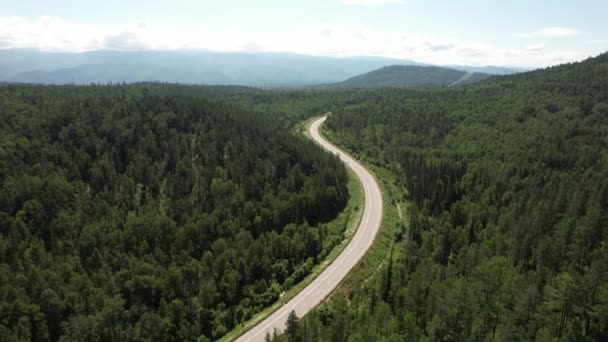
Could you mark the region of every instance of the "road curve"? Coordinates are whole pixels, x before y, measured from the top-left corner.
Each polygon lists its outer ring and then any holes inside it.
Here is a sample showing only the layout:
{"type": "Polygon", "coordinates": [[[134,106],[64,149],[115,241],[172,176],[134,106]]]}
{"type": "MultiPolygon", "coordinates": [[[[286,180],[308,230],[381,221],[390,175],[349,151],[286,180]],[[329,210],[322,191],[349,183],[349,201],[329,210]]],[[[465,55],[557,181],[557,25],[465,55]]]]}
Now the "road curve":
{"type": "Polygon", "coordinates": [[[364,191],[365,201],[364,211],[359,227],[350,242],[338,257],[306,287],[293,298],[258,324],[235,340],[241,342],[260,342],[264,340],[267,333],[272,334],[275,329],[280,332],[284,330],[286,321],[290,312],[294,309],[298,317],[302,317],[325,299],[339,284],[353,267],[360,261],[372,244],[381,224],[383,209],[382,196],[378,185],[373,176],[358,162],[330,143],[320,135],[319,128],[327,118],[323,117],[312,123],[309,129],[310,134],[314,141],[330,152],[337,154],[344,163],[354,171],[361,183],[364,191]]]}

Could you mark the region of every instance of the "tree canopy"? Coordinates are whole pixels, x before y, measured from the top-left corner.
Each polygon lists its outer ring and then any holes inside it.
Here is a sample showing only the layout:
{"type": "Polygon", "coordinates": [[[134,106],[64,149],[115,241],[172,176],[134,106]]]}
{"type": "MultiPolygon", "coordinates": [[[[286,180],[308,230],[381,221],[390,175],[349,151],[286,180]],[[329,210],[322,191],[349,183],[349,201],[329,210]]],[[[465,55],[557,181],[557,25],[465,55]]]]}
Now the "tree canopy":
{"type": "Polygon", "coordinates": [[[215,101],[211,93],[238,95],[243,89],[210,88],[202,95],[192,95],[194,88],[163,85],[68,86],[56,87],[1,85],[0,90],[0,292],[0,341],[57,341],[192,340],[203,336],[213,340],[277,299],[283,290],[302,279],[331,249],[336,241],[323,225],[343,209],[348,198],[346,170],[335,156],[329,155],[309,141],[290,132],[283,121],[245,110],[234,101],[215,101]]]}
{"type": "Polygon", "coordinates": [[[495,78],[471,86],[441,90],[392,90],[372,91],[342,108],[336,108],[326,123],[333,139],[368,162],[388,169],[397,179],[405,200],[409,201],[408,220],[401,235],[407,237],[393,241],[393,250],[370,286],[357,289],[346,298],[339,294],[300,323],[307,327],[307,340],[358,341],[438,340],[451,341],[518,340],[560,340],[595,341],[608,340],[608,66],[608,53],[596,58],[519,75],[495,78]]]}

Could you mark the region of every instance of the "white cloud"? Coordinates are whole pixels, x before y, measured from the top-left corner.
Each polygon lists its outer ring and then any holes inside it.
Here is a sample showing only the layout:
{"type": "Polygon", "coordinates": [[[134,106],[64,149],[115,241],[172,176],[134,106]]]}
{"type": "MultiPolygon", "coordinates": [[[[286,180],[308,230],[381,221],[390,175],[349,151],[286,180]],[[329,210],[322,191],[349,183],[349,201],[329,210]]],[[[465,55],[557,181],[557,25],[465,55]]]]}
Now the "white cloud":
{"type": "Polygon", "coordinates": [[[319,33],[322,37],[330,37],[332,33],[332,30],[328,28],[323,28],[325,29],[321,29],[319,33]]]}
{"type": "Polygon", "coordinates": [[[141,38],[136,32],[129,31],[126,31],[106,36],[104,40],[102,45],[107,48],[111,49],[122,50],[137,50],[146,49],[148,46],[143,42],[141,38]]]}
{"type": "Polygon", "coordinates": [[[545,48],[545,44],[543,43],[536,43],[538,44],[533,44],[526,47],[527,51],[531,53],[538,53],[542,52],[545,48]]]}
{"type": "MultiPolygon", "coordinates": [[[[586,40],[584,43],[588,45],[608,45],[608,39],[593,39],[589,40],[586,40]]],[[[0,39],[1,41],[1,37],[0,39]]]]}
{"type": "Polygon", "coordinates": [[[240,49],[241,50],[245,52],[254,53],[261,52],[262,50],[261,46],[253,42],[248,42],[250,43],[246,43],[241,46],[240,49]]]}
{"type": "Polygon", "coordinates": [[[456,47],[456,45],[448,43],[442,43],[444,44],[439,43],[435,43],[429,42],[425,45],[432,51],[443,51],[450,50],[456,47]]]}
{"type": "Polygon", "coordinates": [[[364,34],[360,32],[353,32],[352,35],[352,37],[358,40],[366,40],[366,38],[364,34]]]}
{"type": "Polygon", "coordinates": [[[404,2],[401,0],[342,0],[342,3],[346,5],[354,6],[358,6],[373,7],[380,6],[388,4],[399,4],[404,2]]]}
{"type": "Polygon", "coordinates": [[[571,37],[579,35],[581,32],[576,29],[565,27],[545,27],[538,30],[531,32],[514,34],[515,37],[530,38],[556,38],[571,37]]]}
{"type": "Polygon", "coordinates": [[[435,64],[493,65],[520,66],[544,66],[579,60],[598,53],[604,45],[581,43],[580,50],[549,47],[542,44],[534,44],[518,48],[506,48],[492,44],[485,44],[448,37],[441,37],[410,32],[381,31],[362,26],[344,26],[324,23],[319,25],[293,26],[283,30],[266,31],[240,28],[220,30],[216,27],[194,26],[162,26],[152,23],[133,22],[122,25],[95,25],[68,21],[52,17],[29,18],[15,17],[0,17],[0,48],[30,48],[51,51],[85,51],[103,49],[134,50],[152,49],[159,50],[199,49],[221,51],[270,52],[288,52],[339,57],[354,56],[379,56],[406,59],[435,64]]]}
{"type": "Polygon", "coordinates": [[[0,17],[0,32],[5,32],[0,39],[0,44],[5,48],[32,48],[51,51],[82,51],[98,49],[111,49],[128,50],[149,48],[153,47],[146,24],[141,22],[118,27],[114,27],[76,23],[53,17],[44,16],[39,18],[5,17],[0,17]]]}

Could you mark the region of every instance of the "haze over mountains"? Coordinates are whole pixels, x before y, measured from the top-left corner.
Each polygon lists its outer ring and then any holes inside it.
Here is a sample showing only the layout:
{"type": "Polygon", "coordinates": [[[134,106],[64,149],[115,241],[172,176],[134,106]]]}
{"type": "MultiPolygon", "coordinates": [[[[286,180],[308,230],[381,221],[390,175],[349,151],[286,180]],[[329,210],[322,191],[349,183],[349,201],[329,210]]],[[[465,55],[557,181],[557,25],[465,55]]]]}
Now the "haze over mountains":
{"type": "MultiPolygon", "coordinates": [[[[12,50],[0,50],[0,80],[5,81],[51,84],[60,84],[73,83],[78,84],[122,82],[158,81],[197,84],[219,84],[273,87],[293,87],[342,82],[352,77],[391,65],[425,65],[414,61],[375,57],[355,57],[343,58],[312,56],[288,53],[236,53],[201,51],[125,51],[103,50],[79,53],[65,52],[47,52],[14,49],[12,50]]],[[[466,72],[478,72],[490,74],[510,74],[521,70],[498,67],[450,66],[450,68],[466,72]]]]}

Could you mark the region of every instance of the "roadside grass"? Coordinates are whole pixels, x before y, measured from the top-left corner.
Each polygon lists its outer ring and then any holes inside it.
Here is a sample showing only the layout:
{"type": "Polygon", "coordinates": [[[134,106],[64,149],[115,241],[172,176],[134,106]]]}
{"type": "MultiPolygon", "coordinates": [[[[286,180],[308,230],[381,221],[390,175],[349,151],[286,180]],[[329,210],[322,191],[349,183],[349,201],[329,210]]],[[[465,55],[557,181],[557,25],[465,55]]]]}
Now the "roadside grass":
{"type": "MultiPolygon", "coordinates": [[[[353,171],[348,168],[348,188],[350,197],[344,210],[333,220],[325,224],[330,236],[341,234],[341,241],[329,253],[322,262],[317,263],[309,275],[300,282],[282,294],[280,298],[272,305],[257,313],[249,320],[238,325],[217,341],[224,342],[232,341],[256,325],[291,299],[310,283],[341,253],[351,240],[359,225],[362,216],[364,203],[364,196],[361,184],[353,171]]],[[[308,132],[308,128],[313,121],[319,118],[318,116],[310,119],[298,126],[295,132],[297,134],[302,134],[309,139],[312,139],[308,132]]]]}
{"type": "MultiPolygon", "coordinates": [[[[294,132],[297,134],[301,134],[303,135],[310,140],[312,140],[312,138],[309,132],[309,128],[312,123],[318,119],[323,116],[323,115],[319,115],[321,116],[314,116],[308,119],[295,127],[294,132]]],[[[325,115],[329,115],[332,113],[326,113],[325,115]]],[[[323,131],[322,127],[320,131],[323,131]]]]}
{"type": "MultiPolygon", "coordinates": [[[[360,291],[365,287],[373,286],[374,281],[378,279],[383,266],[387,265],[393,245],[405,237],[408,223],[408,204],[405,200],[405,190],[397,186],[397,180],[394,174],[387,168],[376,164],[361,155],[354,154],[342,145],[324,125],[321,129],[323,135],[344,151],[355,157],[359,161],[373,174],[377,181],[383,196],[383,217],[380,229],[372,245],[364,257],[346,277],[335,292],[327,298],[325,302],[331,301],[334,295],[338,293],[343,294],[348,298],[351,293],[360,291]],[[401,205],[402,217],[400,219],[397,205],[401,205]]],[[[393,252],[393,259],[398,257],[399,249],[395,248],[393,252]]]]}

